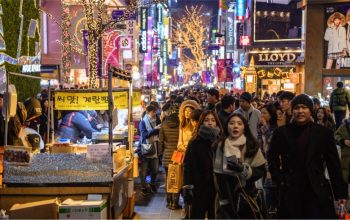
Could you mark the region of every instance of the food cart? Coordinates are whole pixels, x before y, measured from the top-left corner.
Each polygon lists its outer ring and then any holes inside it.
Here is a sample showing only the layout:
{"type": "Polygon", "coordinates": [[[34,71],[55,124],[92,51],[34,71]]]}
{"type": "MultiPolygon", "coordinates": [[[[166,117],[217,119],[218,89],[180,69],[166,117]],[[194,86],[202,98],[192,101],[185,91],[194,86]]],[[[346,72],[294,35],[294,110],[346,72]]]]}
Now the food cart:
{"type": "MultiPolygon", "coordinates": [[[[107,133],[95,134],[95,140],[101,144],[81,145],[62,145],[66,148],[62,152],[34,154],[28,164],[17,164],[4,162],[3,177],[3,184],[0,190],[0,209],[9,210],[15,203],[29,203],[52,199],[63,201],[67,199],[78,200],[86,200],[89,195],[99,195],[101,199],[106,201],[107,213],[107,218],[131,217],[133,208],[134,189],[133,188],[134,166],[133,149],[133,138],[134,130],[132,119],[133,106],[138,106],[141,110],[141,91],[132,91],[132,85],[125,89],[113,89],[110,82],[108,92],[102,89],[86,90],[62,90],[54,91],[54,106],[56,110],[109,110],[110,117],[114,108],[127,112],[126,117],[127,126],[113,132],[111,122],[107,133]]],[[[48,146],[59,148],[54,142],[48,146]]],[[[112,70],[108,76],[114,75],[112,70]]],[[[0,159],[3,154],[0,150],[0,159]]]]}

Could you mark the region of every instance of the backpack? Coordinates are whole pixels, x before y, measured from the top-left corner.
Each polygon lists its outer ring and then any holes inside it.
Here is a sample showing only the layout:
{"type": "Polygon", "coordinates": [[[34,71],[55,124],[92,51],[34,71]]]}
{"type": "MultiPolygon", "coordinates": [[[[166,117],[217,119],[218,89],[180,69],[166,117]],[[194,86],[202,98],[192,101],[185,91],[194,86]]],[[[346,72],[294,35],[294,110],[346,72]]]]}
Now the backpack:
{"type": "Polygon", "coordinates": [[[334,98],[335,102],[334,101],[335,105],[336,106],[346,106],[348,102],[347,97],[346,99],[346,94],[342,93],[343,94],[334,94],[335,98],[334,96],[335,100],[334,98]]]}

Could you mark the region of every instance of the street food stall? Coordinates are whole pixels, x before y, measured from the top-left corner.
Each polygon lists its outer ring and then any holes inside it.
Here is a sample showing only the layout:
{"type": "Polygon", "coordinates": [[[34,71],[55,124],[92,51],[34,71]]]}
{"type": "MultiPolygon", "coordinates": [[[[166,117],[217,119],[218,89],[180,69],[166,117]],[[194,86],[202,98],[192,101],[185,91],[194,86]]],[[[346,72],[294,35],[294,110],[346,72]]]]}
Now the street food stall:
{"type": "MultiPolygon", "coordinates": [[[[73,213],[66,213],[68,209],[61,208],[77,203],[73,201],[88,200],[92,198],[103,201],[98,210],[106,209],[106,217],[110,219],[122,217],[131,217],[133,213],[133,199],[135,195],[133,185],[134,169],[135,164],[133,154],[133,140],[134,130],[132,119],[132,114],[141,114],[141,91],[132,91],[131,82],[130,87],[123,89],[112,89],[109,85],[109,91],[101,89],[87,90],[62,90],[54,91],[54,109],[59,110],[109,110],[110,117],[114,108],[118,111],[118,125],[114,128],[109,126],[108,131],[104,130],[96,133],[90,143],[73,144],[66,140],[62,141],[58,138],[48,145],[50,151],[45,153],[34,153],[27,149],[17,146],[5,146],[0,152],[0,160],[4,153],[3,172],[0,168],[0,173],[3,173],[3,182],[0,191],[0,208],[8,211],[19,203],[34,204],[41,201],[49,201],[56,199],[59,206],[57,213],[47,217],[57,218],[58,214],[66,217],[73,216],[73,213]],[[71,201],[68,205],[63,202],[71,201]]],[[[31,219],[36,217],[27,216],[31,219]]],[[[109,125],[113,124],[111,119],[109,125]]]]}

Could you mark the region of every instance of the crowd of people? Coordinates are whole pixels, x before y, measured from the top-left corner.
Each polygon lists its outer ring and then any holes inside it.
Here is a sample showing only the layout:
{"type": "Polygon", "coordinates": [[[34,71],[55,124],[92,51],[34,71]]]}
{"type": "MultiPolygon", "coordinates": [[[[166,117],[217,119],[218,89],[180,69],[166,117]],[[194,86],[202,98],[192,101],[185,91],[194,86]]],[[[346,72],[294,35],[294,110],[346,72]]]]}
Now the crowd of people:
{"type": "MultiPolygon", "coordinates": [[[[282,91],[272,95],[266,94],[261,98],[247,92],[237,94],[229,93],[222,96],[217,89],[194,89],[174,91],[170,93],[168,100],[161,105],[154,100],[146,107],[139,124],[140,141],[136,151],[140,161],[139,172],[143,195],[147,196],[158,191],[156,182],[159,167],[163,166],[167,175],[170,164],[174,164],[172,158],[175,151],[183,155],[182,168],[183,188],[176,193],[170,192],[166,193],[167,209],[183,209],[185,218],[337,218],[333,201],[338,201],[338,205],[343,206],[348,198],[348,192],[350,156],[350,116],[346,120],[346,113],[350,106],[350,97],[342,82],[338,82],[337,87],[331,94],[329,107],[321,107],[320,101],[304,94],[296,95],[292,92],[282,91]],[[184,206],[180,206],[180,194],[183,198],[184,206]],[[150,173],[150,182],[146,181],[150,173]]],[[[50,135],[47,128],[48,103],[47,94],[43,93],[37,98],[32,97],[17,105],[17,114],[9,119],[7,144],[12,145],[24,145],[44,151],[44,143],[50,135]]],[[[78,141],[83,133],[90,140],[93,132],[108,127],[109,118],[105,111],[62,111],[54,113],[55,129],[59,131],[60,137],[67,138],[72,142],[78,141]]],[[[0,132],[4,133],[4,119],[1,118],[0,132]]],[[[2,108],[3,98],[0,94],[0,111],[2,108]]],[[[4,141],[4,135],[0,135],[0,146],[4,141]]]]}
{"type": "Polygon", "coordinates": [[[297,95],[288,91],[281,91],[274,95],[265,94],[261,99],[247,92],[221,95],[217,89],[199,90],[190,89],[172,92],[162,107],[156,102],[151,102],[139,125],[140,141],[136,152],[141,162],[140,175],[142,186],[142,194],[146,196],[157,191],[156,180],[160,162],[167,174],[169,164],[174,163],[171,158],[175,151],[184,153],[183,170],[183,186],[180,193],[167,193],[167,209],[180,209],[179,198],[181,193],[184,202],[183,211],[185,218],[197,219],[210,218],[337,218],[334,201],[337,201],[339,206],[344,207],[348,196],[350,154],[350,118],[345,120],[345,112],[350,104],[349,94],[343,87],[343,82],[339,82],[332,94],[329,107],[321,107],[320,101],[304,94],[297,95]],[[156,150],[150,155],[145,153],[145,147],[153,145],[156,150]],[[147,184],[146,177],[148,168],[151,174],[151,183],[147,184]],[[340,145],[341,158],[337,149],[340,145]]]}

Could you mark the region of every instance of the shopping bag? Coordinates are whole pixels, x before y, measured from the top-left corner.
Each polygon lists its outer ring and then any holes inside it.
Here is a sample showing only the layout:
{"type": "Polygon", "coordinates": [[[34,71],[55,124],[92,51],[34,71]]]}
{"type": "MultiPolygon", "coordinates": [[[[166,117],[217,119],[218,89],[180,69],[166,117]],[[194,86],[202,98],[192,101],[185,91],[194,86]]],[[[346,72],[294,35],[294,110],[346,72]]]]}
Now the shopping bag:
{"type": "Polygon", "coordinates": [[[184,153],[180,151],[175,150],[172,156],[171,161],[178,164],[182,164],[184,159],[184,153]]]}
{"type": "Polygon", "coordinates": [[[349,215],[346,209],[344,204],[340,204],[338,208],[338,218],[342,220],[350,220],[350,213],[349,215]]]}
{"type": "Polygon", "coordinates": [[[170,193],[178,193],[181,191],[183,183],[183,166],[180,164],[169,164],[168,168],[167,183],[167,192],[170,193]]]}

